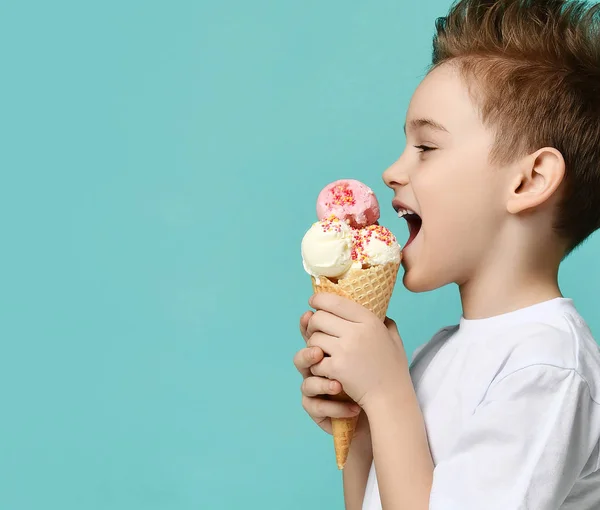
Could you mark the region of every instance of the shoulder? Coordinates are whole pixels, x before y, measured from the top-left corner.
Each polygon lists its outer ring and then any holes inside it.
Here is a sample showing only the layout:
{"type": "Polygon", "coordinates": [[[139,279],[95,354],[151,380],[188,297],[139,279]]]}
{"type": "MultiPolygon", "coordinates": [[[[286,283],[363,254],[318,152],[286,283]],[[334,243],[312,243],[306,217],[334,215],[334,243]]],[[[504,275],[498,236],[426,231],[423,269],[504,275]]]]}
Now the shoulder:
{"type": "Polygon", "coordinates": [[[415,363],[419,358],[424,356],[427,353],[437,352],[443,343],[458,330],[458,325],[451,326],[446,326],[438,330],[429,341],[416,348],[413,352],[412,358],[412,363],[415,363]]]}
{"type": "Polygon", "coordinates": [[[545,323],[527,323],[506,329],[497,341],[506,342],[509,348],[503,372],[511,372],[532,364],[539,364],[554,365],[558,367],[576,369],[578,365],[577,346],[579,339],[576,333],[545,323]]]}
{"type": "Polygon", "coordinates": [[[524,371],[522,375],[529,373],[542,372],[549,378],[561,379],[567,370],[588,387],[593,401],[600,402],[600,349],[594,340],[589,329],[578,315],[565,314],[556,324],[538,323],[523,324],[503,332],[501,341],[506,342],[507,350],[501,367],[494,378],[495,383],[513,374],[524,371]]]}

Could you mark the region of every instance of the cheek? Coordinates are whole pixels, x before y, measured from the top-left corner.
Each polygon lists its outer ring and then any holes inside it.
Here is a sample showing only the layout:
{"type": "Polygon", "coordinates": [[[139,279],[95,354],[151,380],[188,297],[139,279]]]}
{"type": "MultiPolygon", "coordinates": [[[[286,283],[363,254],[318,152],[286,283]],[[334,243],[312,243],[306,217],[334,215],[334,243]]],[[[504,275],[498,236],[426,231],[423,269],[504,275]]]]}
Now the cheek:
{"type": "Polygon", "coordinates": [[[437,232],[448,230],[453,230],[458,227],[473,204],[473,200],[477,198],[477,193],[472,181],[462,172],[455,168],[447,167],[423,175],[423,179],[414,186],[424,217],[424,231],[430,236],[437,232]]]}
{"type": "Polygon", "coordinates": [[[429,168],[415,177],[415,190],[423,212],[428,215],[426,219],[428,223],[431,215],[432,223],[451,224],[456,223],[462,224],[465,218],[476,218],[494,210],[493,201],[498,199],[497,185],[494,171],[488,167],[486,160],[480,161],[482,155],[474,154],[458,154],[458,156],[437,161],[429,168]],[[466,161],[462,165],[459,161],[466,161]]]}
{"type": "Polygon", "coordinates": [[[487,243],[495,228],[497,215],[496,205],[500,191],[495,186],[493,174],[487,174],[494,171],[483,165],[469,164],[459,165],[453,162],[427,173],[423,173],[415,184],[415,192],[424,215],[424,256],[436,265],[440,258],[455,266],[462,265],[462,261],[469,259],[473,252],[477,252],[487,243]]]}

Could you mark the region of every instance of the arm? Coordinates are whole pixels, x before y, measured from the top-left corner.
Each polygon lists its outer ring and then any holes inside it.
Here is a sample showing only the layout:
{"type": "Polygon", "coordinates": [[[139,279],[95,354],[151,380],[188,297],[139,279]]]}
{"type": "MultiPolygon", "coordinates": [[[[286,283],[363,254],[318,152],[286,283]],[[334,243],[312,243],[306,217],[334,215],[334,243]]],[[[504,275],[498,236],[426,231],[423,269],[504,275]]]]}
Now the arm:
{"type": "Polygon", "coordinates": [[[428,510],[434,469],[427,438],[423,417],[411,382],[397,385],[399,390],[371,403],[367,411],[371,428],[373,455],[377,474],[381,503],[384,510],[428,510]]]}
{"type": "Polygon", "coordinates": [[[561,506],[594,451],[600,428],[599,406],[591,398],[588,385],[575,370],[549,365],[538,364],[517,369],[494,383],[484,399],[464,426],[453,448],[436,466],[431,495],[431,509],[490,510],[554,509],[561,506]]]}
{"type": "MultiPolygon", "coordinates": [[[[345,506],[346,510],[361,510],[370,469],[373,457],[371,441],[371,437],[368,432],[362,435],[354,437],[351,446],[347,461],[343,471],[343,482],[345,506]]],[[[362,412],[358,420],[367,420],[366,415],[362,412]]],[[[368,430],[368,427],[363,427],[364,430],[368,430]]]]}
{"type": "MultiPolygon", "coordinates": [[[[311,368],[313,375],[339,380],[349,397],[362,407],[371,426],[372,449],[381,499],[385,510],[418,510],[427,508],[429,497],[433,467],[422,416],[412,384],[406,353],[394,322],[388,319],[384,322],[362,306],[342,297],[326,293],[311,296],[310,304],[317,310],[310,320],[311,335],[309,342],[330,355],[311,368]]],[[[345,494],[349,510],[360,509],[359,503],[364,497],[369,455],[365,455],[346,475],[345,494]]]]}
{"type": "Polygon", "coordinates": [[[546,365],[533,365],[515,371],[495,383],[463,429],[452,450],[433,469],[426,456],[426,440],[420,420],[416,400],[410,392],[373,403],[368,411],[382,507],[386,510],[406,509],[457,510],[510,510],[558,508],[565,499],[594,449],[600,429],[600,407],[590,397],[588,384],[574,370],[546,365]]]}

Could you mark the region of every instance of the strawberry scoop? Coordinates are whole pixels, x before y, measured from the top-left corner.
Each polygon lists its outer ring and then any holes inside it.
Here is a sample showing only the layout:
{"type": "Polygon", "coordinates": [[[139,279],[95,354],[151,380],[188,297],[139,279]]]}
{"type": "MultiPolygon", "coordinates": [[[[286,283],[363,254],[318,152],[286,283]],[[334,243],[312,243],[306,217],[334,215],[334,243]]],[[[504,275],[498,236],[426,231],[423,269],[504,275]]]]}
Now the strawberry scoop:
{"type": "Polygon", "coordinates": [[[351,179],[342,179],[325,186],[318,196],[317,201],[317,215],[319,220],[325,220],[333,215],[343,221],[347,221],[352,228],[360,228],[372,225],[376,223],[380,216],[380,208],[376,197],[373,191],[367,186],[359,181],[351,179]]]}

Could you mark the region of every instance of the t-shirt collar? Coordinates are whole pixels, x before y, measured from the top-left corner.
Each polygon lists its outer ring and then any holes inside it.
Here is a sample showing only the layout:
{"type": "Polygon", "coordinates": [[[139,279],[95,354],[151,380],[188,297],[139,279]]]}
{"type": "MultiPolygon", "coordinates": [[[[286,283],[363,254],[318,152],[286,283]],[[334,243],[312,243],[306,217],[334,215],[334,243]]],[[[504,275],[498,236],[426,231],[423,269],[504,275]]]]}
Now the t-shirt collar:
{"type": "Polygon", "coordinates": [[[487,330],[494,329],[501,327],[512,326],[524,323],[530,323],[539,320],[546,322],[549,315],[553,315],[561,312],[565,305],[572,305],[573,302],[571,298],[557,297],[552,299],[510,312],[482,319],[466,319],[462,315],[459,324],[459,331],[465,332],[476,330],[483,328],[487,330]]]}

